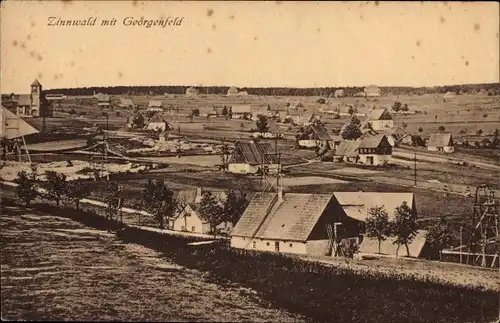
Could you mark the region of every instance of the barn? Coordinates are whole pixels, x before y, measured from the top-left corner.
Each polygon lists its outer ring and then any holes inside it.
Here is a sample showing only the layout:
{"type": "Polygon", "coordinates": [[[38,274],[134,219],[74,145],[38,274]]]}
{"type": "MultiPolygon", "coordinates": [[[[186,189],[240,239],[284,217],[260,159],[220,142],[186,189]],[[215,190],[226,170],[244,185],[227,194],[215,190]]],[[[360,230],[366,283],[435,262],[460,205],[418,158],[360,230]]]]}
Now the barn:
{"type": "Polygon", "coordinates": [[[263,167],[271,172],[275,172],[279,167],[278,160],[271,143],[265,143],[245,142],[237,141],[234,146],[234,149],[228,161],[228,170],[230,173],[243,174],[253,174],[258,173],[261,168],[263,167]]]}
{"type": "Polygon", "coordinates": [[[369,112],[368,117],[368,119],[367,119],[370,124],[371,128],[376,131],[383,130],[392,129],[394,126],[394,121],[392,116],[387,109],[383,108],[379,108],[377,109],[373,109],[369,112]]]}
{"type": "Polygon", "coordinates": [[[429,151],[438,151],[448,153],[453,153],[454,151],[454,145],[453,138],[451,133],[434,133],[436,134],[431,134],[427,144],[427,147],[429,151]]]}
{"type": "Polygon", "coordinates": [[[231,247],[245,249],[315,255],[326,255],[330,253],[331,245],[326,228],[327,224],[333,224],[341,219],[346,223],[356,223],[346,217],[341,207],[332,194],[283,193],[279,192],[257,192],[231,233],[231,247]]]}

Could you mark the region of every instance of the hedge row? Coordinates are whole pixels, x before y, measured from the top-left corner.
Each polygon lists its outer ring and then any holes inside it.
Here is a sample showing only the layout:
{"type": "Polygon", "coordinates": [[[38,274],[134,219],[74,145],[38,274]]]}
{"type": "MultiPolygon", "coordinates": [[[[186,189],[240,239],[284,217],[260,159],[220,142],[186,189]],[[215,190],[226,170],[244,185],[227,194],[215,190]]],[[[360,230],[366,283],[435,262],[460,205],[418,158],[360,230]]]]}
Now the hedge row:
{"type": "MultiPolygon", "coordinates": [[[[232,249],[223,242],[201,246],[188,246],[186,243],[204,239],[168,235],[136,228],[127,227],[117,235],[124,242],[137,243],[161,252],[170,259],[183,266],[207,272],[212,280],[221,284],[236,284],[254,289],[275,306],[303,315],[315,322],[484,322],[493,321],[498,316],[498,293],[477,288],[446,285],[434,279],[423,280],[417,277],[392,273],[360,273],[350,269],[332,267],[286,255],[237,249],[232,249]]],[[[78,212],[73,209],[61,209],[48,205],[35,205],[44,212],[69,218],[98,229],[106,229],[110,224],[106,219],[91,212],[82,211],[78,212]]]]}

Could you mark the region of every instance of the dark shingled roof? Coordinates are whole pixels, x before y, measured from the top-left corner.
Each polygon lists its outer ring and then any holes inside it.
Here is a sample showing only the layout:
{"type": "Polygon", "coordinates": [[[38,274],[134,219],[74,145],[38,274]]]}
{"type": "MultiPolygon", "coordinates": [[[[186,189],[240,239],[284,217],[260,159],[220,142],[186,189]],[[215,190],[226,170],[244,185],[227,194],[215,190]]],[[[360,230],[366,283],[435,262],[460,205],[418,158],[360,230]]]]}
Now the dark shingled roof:
{"type": "Polygon", "coordinates": [[[310,129],[315,133],[320,140],[330,140],[332,139],[330,135],[328,134],[326,129],[316,124],[312,124],[308,126],[310,127],[310,129]]]}
{"type": "Polygon", "coordinates": [[[378,135],[374,135],[364,136],[361,140],[359,144],[358,148],[377,148],[384,139],[386,136],[382,134],[376,134],[378,135]]]}
{"type": "Polygon", "coordinates": [[[228,163],[246,163],[251,165],[255,165],[260,164],[264,161],[264,164],[277,164],[277,157],[274,155],[275,151],[271,143],[240,142],[239,141],[235,143],[233,154],[230,159],[228,163]],[[242,160],[239,158],[243,158],[242,160]]]}
{"type": "Polygon", "coordinates": [[[255,235],[255,238],[291,241],[306,241],[331,199],[333,194],[316,194],[288,193],[284,194],[282,202],[278,201],[277,193],[257,193],[250,203],[247,209],[231,233],[234,236],[238,236],[251,237],[255,235]],[[273,201],[277,201],[275,205],[271,207],[273,201]]]}

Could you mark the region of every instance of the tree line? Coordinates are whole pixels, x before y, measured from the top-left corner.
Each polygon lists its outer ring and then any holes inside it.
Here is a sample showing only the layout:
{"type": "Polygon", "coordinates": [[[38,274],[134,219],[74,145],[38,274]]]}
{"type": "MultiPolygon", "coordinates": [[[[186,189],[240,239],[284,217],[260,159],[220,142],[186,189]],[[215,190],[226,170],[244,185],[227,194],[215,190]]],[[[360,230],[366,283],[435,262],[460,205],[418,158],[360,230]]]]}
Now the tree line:
{"type": "MultiPolygon", "coordinates": [[[[63,200],[67,204],[74,204],[78,211],[80,207],[80,200],[90,196],[90,189],[79,181],[68,181],[66,175],[52,171],[45,171],[46,180],[38,185],[35,165],[30,175],[24,171],[19,172],[16,181],[18,185],[16,189],[17,195],[24,204],[28,205],[39,196],[50,202],[54,202],[58,208],[63,200]],[[39,188],[45,189],[44,193],[40,193],[39,188]]],[[[165,229],[170,222],[181,216],[186,216],[185,211],[186,207],[190,202],[176,199],[174,192],[161,178],[155,181],[148,180],[143,187],[140,201],[133,206],[141,207],[151,214],[160,229],[165,229]]],[[[220,199],[210,190],[203,188],[201,201],[199,207],[199,214],[202,220],[210,224],[210,234],[219,234],[217,227],[223,223],[230,223],[234,226],[238,221],[248,204],[247,193],[243,190],[228,189],[225,193],[226,199],[220,199]]],[[[121,209],[123,205],[123,188],[115,181],[108,181],[104,191],[104,200],[106,204],[104,212],[107,220],[114,220],[117,229],[123,224],[121,209]]]]}
{"type": "MultiPolygon", "coordinates": [[[[184,95],[190,86],[110,86],[106,87],[95,87],[61,88],[43,90],[45,94],[61,94],[75,96],[86,96],[101,92],[112,95],[163,95],[166,93],[174,95],[184,95]]],[[[453,85],[426,87],[413,87],[381,86],[380,88],[383,94],[402,95],[417,95],[453,92],[458,94],[465,93],[476,92],[484,90],[491,94],[496,95],[500,94],[500,87],[498,83],[483,83],[479,84],[473,84],[453,85]]],[[[358,87],[329,87],[301,88],[279,87],[245,87],[240,89],[240,91],[246,91],[249,95],[270,96],[314,96],[333,97],[334,93],[337,89],[343,89],[345,96],[353,96],[358,93],[363,92],[364,87],[356,86],[358,87]]],[[[199,86],[196,87],[200,94],[209,94],[226,95],[230,86],[199,86]]]]}

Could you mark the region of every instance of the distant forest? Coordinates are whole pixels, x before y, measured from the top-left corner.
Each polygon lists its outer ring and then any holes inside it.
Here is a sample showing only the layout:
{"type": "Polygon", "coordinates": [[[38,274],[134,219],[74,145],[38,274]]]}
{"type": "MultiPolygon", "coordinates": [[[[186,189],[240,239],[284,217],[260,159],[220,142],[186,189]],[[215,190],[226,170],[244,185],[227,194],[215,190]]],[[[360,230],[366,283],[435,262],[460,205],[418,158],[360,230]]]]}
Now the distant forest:
{"type": "MultiPolygon", "coordinates": [[[[185,94],[189,86],[111,86],[107,87],[62,88],[43,90],[48,94],[61,94],[74,96],[87,95],[93,95],[94,93],[102,93],[112,95],[153,95],[176,94],[178,95],[185,94]]],[[[482,84],[476,84],[458,85],[427,87],[379,87],[384,95],[417,95],[453,92],[459,94],[473,92],[477,92],[481,90],[486,91],[492,95],[496,95],[500,94],[500,84],[496,83],[486,83],[482,84]]],[[[334,87],[312,88],[254,87],[239,88],[239,91],[246,91],[249,95],[272,96],[311,96],[332,97],[336,89],[344,89],[344,96],[353,96],[358,93],[363,91],[365,87],[334,87]]],[[[213,86],[203,87],[195,87],[199,92],[199,94],[227,94],[229,86],[213,86]]]]}

